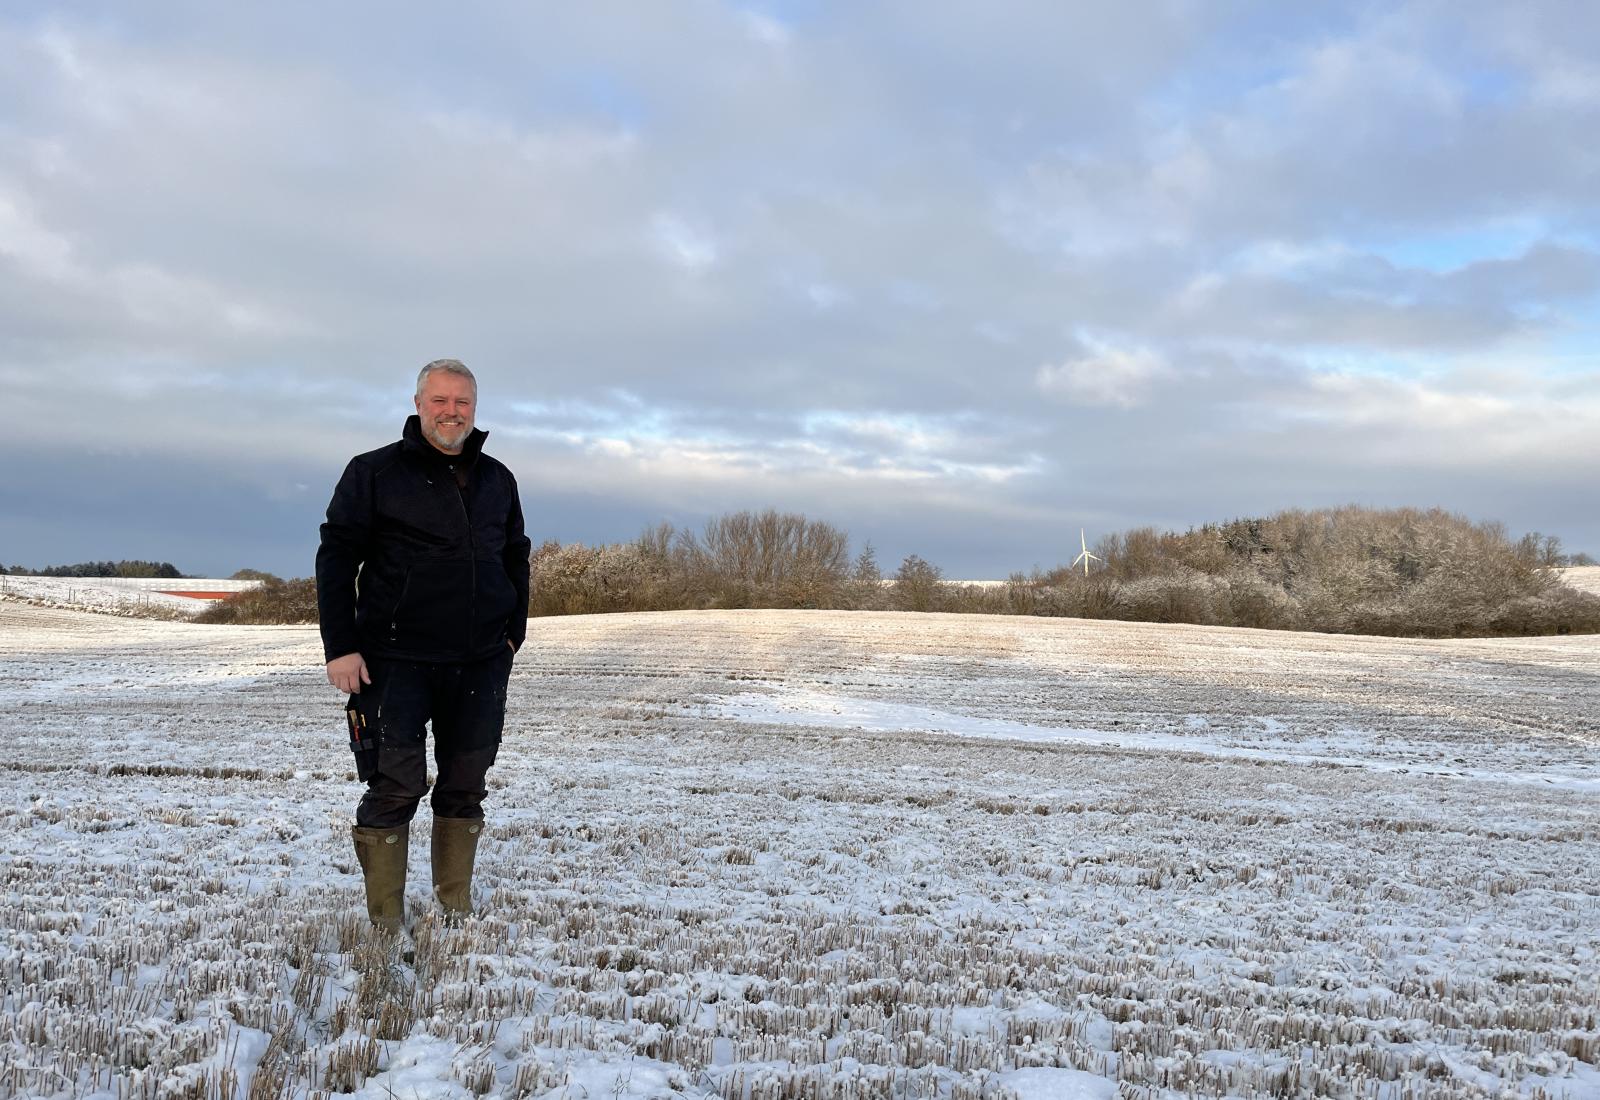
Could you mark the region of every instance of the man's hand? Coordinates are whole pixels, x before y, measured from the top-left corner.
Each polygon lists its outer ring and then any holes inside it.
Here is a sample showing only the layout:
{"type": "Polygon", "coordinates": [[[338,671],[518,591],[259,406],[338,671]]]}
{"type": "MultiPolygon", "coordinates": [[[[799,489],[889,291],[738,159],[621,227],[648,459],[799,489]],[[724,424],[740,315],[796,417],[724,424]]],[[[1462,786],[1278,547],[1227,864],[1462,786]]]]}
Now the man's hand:
{"type": "Polygon", "coordinates": [[[361,654],[358,652],[345,655],[328,662],[326,666],[328,681],[342,692],[349,694],[359,694],[363,683],[370,685],[371,679],[367,667],[361,654]]]}

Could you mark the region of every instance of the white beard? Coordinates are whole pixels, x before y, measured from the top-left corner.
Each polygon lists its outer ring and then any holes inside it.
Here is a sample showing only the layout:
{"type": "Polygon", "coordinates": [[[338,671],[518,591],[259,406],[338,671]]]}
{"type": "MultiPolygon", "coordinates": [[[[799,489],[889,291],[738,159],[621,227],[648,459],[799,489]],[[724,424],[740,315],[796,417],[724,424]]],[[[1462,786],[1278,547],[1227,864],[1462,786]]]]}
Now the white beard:
{"type": "Polygon", "coordinates": [[[471,430],[471,425],[464,425],[458,428],[453,436],[444,434],[448,429],[425,424],[423,428],[423,433],[430,442],[441,449],[449,451],[454,451],[461,447],[471,430]]]}

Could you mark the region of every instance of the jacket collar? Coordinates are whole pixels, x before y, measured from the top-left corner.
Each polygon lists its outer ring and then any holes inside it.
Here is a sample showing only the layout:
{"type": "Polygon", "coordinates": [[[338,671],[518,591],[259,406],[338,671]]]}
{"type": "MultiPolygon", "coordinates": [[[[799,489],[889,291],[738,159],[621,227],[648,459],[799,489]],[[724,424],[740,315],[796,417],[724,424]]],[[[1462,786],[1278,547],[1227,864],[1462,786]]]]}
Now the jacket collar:
{"type": "Polygon", "coordinates": [[[488,434],[485,430],[474,428],[465,441],[460,456],[447,455],[435,447],[423,436],[418,415],[412,414],[407,419],[403,428],[402,441],[405,448],[439,461],[448,463],[458,459],[470,466],[475,464],[488,434]]]}

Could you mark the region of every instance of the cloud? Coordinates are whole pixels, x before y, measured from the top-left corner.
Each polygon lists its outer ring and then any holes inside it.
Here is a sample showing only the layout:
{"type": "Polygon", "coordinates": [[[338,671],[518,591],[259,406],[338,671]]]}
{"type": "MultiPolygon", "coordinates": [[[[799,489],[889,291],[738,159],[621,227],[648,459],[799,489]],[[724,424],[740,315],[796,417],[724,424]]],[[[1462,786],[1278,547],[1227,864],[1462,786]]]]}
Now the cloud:
{"type": "Polygon", "coordinates": [[[679,217],[661,212],[652,219],[652,227],[656,241],[669,261],[692,273],[702,272],[714,264],[719,256],[716,243],[709,233],[692,227],[679,217]]]}
{"type": "Polygon", "coordinates": [[[1163,361],[1151,351],[1141,348],[1123,348],[1102,344],[1091,344],[1089,353],[1057,364],[1041,366],[1036,375],[1036,383],[1040,391],[1049,396],[1084,405],[1132,409],[1143,402],[1151,388],[1168,371],[1163,361]]]}
{"type": "MultiPolygon", "coordinates": [[[[106,557],[107,510],[66,455],[115,454],[127,481],[211,500],[220,484],[269,501],[308,561],[321,495],[350,453],[393,438],[421,362],[456,355],[479,372],[492,442],[539,503],[534,523],[564,537],[621,536],[664,513],[682,521],[729,506],[805,506],[894,552],[893,538],[958,573],[994,572],[1058,544],[1079,526],[1193,522],[1277,506],[1373,499],[1476,510],[1600,549],[1573,467],[1600,436],[1592,373],[1600,322],[1600,191],[1593,146],[1596,14],[1534,4],[1446,10],[1434,4],[1095,8],[1018,0],[981,13],[957,4],[540,7],[215,6],[163,0],[126,10],[73,2],[0,14],[0,379],[30,413],[6,441],[49,485],[15,504],[12,558],[106,557]]],[[[166,511],[176,558],[204,520],[166,511]]]]}
{"type": "Polygon", "coordinates": [[[766,14],[750,11],[741,12],[748,34],[755,40],[768,46],[783,47],[789,43],[793,35],[791,29],[781,21],[766,14]]]}

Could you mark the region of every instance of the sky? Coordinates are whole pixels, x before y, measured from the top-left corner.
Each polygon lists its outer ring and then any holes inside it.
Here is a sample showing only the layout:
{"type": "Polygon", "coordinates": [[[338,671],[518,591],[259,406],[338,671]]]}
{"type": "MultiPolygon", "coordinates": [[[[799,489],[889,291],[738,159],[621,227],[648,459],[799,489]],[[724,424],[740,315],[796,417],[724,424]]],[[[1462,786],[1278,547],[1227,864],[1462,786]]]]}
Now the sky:
{"type": "Polygon", "coordinates": [[[516,472],[534,541],[624,541],[662,520],[693,529],[721,512],[772,507],[835,523],[890,569],[914,552],[956,577],[986,578],[1071,560],[1080,537],[1344,504],[1439,507],[1600,555],[1600,7],[1586,2],[1251,3],[1239,0],[677,3],[149,3],[7,3],[0,12],[0,377],[11,425],[0,437],[0,564],[34,566],[122,557],[169,561],[194,576],[251,568],[308,576],[331,488],[349,457],[397,439],[422,363],[456,356],[477,372],[486,449],[516,472]]]}

